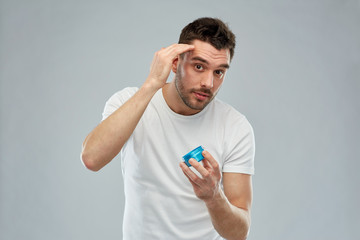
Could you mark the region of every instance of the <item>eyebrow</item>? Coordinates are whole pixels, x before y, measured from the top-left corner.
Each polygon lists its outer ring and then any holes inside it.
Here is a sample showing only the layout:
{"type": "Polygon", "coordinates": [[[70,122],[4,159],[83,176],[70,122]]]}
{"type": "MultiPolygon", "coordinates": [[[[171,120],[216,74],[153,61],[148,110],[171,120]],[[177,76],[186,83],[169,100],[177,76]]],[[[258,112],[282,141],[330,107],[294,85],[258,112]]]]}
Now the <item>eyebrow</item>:
{"type": "MultiPolygon", "coordinates": [[[[205,64],[209,64],[210,63],[206,60],[200,57],[194,57],[190,59],[192,60],[199,61],[205,63],[205,64]]],[[[223,67],[224,68],[229,69],[230,66],[227,64],[223,64],[219,65],[219,67],[223,67]]]]}

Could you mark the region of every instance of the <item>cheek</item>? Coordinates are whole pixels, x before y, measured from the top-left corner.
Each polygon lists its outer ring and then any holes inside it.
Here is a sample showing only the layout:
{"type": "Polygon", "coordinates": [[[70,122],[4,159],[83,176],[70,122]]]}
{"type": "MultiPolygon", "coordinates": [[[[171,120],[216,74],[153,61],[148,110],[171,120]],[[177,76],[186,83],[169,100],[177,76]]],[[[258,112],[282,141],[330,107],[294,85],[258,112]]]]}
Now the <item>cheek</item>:
{"type": "Polygon", "coordinates": [[[194,82],[195,82],[198,77],[196,74],[195,70],[194,72],[190,67],[184,67],[183,69],[182,67],[181,76],[182,80],[184,84],[190,84],[194,82]]]}
{"type": "Polygon", "coordinates": [[[191,76],[193,74],[193,70],[191,66],[187,65],[186,64],[183,68],[183,76],[188,77],[186,76],[191,76]]]}
{"type": "Polygon", "coordinates": [[[218,90],[221,86],[223,82],[223,78],[221,79],[217,79],[219,80],[214,81],[214,87],[213,87],[215,91],[219,91],[218,90]]]}

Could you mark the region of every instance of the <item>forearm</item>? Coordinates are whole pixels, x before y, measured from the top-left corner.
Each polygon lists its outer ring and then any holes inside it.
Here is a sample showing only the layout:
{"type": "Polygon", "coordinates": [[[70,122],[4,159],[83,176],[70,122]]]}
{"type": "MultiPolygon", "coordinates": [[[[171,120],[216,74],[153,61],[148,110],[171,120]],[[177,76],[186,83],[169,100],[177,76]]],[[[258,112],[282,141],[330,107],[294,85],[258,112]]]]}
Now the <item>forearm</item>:
{"type": "Polygon", "coordinates": [[[242,209],[235,206],[230,203],[223,192],[221,190],[218,195],[213,199],[211,201],[207,201],[206,204],[209,213],[211,217],[212,222],[215,228],[220,235],[226,239],[231,240],[242,240],[246,239],[250,226],[250,214],[248,210],[242,209]]]}
{"type": "Polygon", "coordinates": [[[145,110],[152,97],[159,88],[146,83],[135,93],[135,95],[126,102],[118,109],[106,119],[99,124],[86,138],[83,144],[82,155],[82,160],[87,168],[94,171],[98,171],[112,160],[119,152],[134,130],[145,110]]]}

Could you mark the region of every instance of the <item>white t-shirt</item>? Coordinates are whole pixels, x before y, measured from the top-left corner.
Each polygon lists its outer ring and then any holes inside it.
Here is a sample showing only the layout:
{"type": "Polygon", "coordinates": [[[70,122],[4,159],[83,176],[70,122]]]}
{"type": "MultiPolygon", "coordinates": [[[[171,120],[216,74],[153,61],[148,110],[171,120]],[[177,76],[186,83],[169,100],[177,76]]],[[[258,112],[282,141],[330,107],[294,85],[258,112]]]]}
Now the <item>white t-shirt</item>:
{"type": "MultiPolygon", "coordinates": [[[[179,166],[182,156],[201,145],[218,161],[222,172],[232,172],[250,174],[254,174],[254,156],[255,150],[253,130],[246,118],[230,106],[215,98],[205,109],[194,115],[186,116],[175,113],[168,106],[160,89],[153,97],[133,133],[120,152],[124,182],[125,200],[125,209],[123,223],[123,240],[177,239],[192,240],[204,239],[209,240],[222,239],[212,225],[209,213],[203,201],[197,198],[190,183],[179,166]]],[[[126,88],[114,94],[107,102],[103,114],[103,120],[117,109],[132,96],[139,88],[126,88]]]]}

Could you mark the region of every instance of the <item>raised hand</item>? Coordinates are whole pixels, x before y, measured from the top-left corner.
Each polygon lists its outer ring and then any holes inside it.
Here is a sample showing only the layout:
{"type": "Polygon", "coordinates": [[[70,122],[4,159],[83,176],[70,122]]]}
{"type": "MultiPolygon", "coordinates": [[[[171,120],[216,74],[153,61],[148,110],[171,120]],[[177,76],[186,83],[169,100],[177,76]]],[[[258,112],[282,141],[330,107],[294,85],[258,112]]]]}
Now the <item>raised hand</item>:
{"type": "Polygon", "coordinates": [[[173,61],[181,54],[185,52],[190,51],[194,49],[194,45],[182,44],[174,44],[167,47],[163,48],[155,53],[152,62],[150,70],[146,83],[150,84],[157,89],[161,88],[166,82],[171,70],[173,61]]]}

